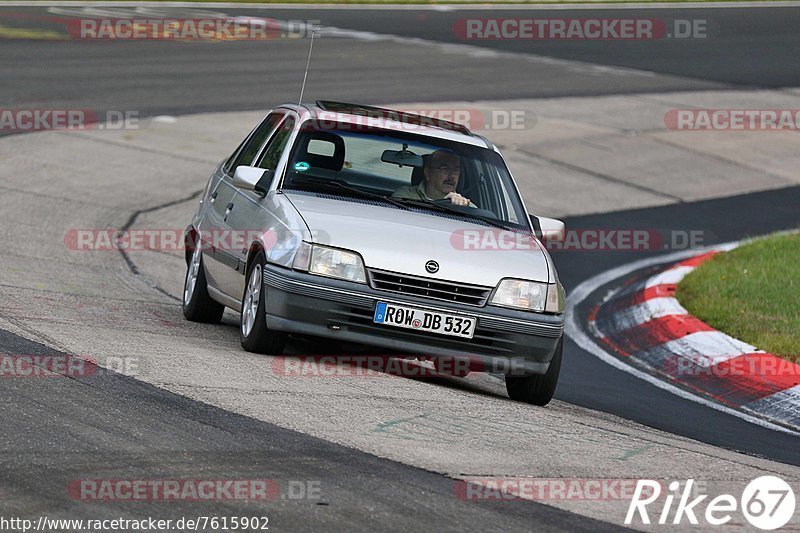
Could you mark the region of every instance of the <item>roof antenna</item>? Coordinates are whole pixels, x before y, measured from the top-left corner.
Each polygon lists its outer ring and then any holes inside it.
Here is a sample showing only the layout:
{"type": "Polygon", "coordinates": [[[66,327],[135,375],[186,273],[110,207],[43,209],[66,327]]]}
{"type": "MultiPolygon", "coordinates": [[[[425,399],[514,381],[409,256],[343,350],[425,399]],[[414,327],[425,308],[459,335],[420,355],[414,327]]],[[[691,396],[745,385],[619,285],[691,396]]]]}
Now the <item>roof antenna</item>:
{"type": "Polygon", "coordinates": [[[312,30],[310,45],[306,68],[305,69],[298,105],[302,105],[302,100],[304,92],[304,89],[306,82],[310,61],[313,48],[313,44],[314,36],[317,30],[312,30]]]}

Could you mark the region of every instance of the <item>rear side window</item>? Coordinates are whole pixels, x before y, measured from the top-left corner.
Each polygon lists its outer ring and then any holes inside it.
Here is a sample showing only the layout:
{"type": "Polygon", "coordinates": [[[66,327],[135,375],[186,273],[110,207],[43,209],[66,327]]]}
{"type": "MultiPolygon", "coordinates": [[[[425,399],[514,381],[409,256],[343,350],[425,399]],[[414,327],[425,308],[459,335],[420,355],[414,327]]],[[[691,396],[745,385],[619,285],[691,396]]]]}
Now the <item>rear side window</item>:
{"type": "Polygon", "coordinates": [[[225,167],[228,172],[233,172],[238,166],[245,165],[251,165],[260,148],[273,132],[284,115],[281,113],[273,113],[268,115],[243,144],[238,153],[231,157],[225,167]]]}
{"type": "Polygon", "coordinates": [[[275,170],[293,130],[295,124],[295,120],[292,116],[288,116],[282,124],[275,135],[271,140],[265,149],[259,161],[255,166],[266,169],[275,170]]]}

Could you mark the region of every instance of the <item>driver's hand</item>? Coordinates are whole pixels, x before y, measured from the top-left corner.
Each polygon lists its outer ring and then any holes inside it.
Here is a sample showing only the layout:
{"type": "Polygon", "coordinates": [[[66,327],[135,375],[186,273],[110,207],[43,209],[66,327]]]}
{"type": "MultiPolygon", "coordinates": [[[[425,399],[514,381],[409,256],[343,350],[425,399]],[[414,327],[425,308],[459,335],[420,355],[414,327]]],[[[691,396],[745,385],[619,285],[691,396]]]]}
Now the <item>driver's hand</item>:
{"type": "Polygon", "coordinates": [[[454,205],[467,206],[470,204],[470,200],[467,198],[456,192],[451,192],[446,195],[444,199],[449,199],[454,205]]]}

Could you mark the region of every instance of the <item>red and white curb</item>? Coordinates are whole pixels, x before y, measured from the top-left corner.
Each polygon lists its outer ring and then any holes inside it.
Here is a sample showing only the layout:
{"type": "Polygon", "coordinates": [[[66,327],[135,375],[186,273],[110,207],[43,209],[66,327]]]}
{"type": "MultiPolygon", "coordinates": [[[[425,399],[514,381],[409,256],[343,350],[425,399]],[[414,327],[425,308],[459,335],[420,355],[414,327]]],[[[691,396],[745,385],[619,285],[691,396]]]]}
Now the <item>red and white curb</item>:
{"type": "Polygon", "coordinates": [[[568,300],[567,333],[579,346],[614,366],[685,398],[728,413],[756,424],[785,432],[796,433],[792,428],[800,430],[800,365],[765,352],[716,330],[689,314],[674,297],[677,284],[689,273],[716,253],[734,248],[736,243],[705,251],[699,255],[684,252],[640,261],[611,270],[586,281],[572,291],[568,300]],[[575,312],[578,305],[593,292],[604,285],[639,270],[661,263],[669,265],[648,277],[605,295],[603,302],[590,313],[588,324],[581,325],[575,312]]]}

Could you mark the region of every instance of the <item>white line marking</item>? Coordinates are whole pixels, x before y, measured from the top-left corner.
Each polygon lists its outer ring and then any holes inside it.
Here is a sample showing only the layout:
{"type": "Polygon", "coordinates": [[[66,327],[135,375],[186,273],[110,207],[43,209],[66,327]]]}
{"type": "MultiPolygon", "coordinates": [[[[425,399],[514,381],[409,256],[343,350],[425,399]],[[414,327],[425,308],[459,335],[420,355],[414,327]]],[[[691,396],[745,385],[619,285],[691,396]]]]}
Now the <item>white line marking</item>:
{"type": "Polygon", "coordinates": [[[745,404],[743,408],[756,412],[761,413],[773,419],[793,421],[800,424],[800,384],[790,388],[752,402],[745,404]]]}
{"type": "MultiPolygon", "coordinates": [[[[578,346],[612,366],[645,381],[658,388],[664,390],[682,398],[705,406],[765,428],[793,435],[800,436],[798,432],[714,402],[691,393],[625,363],[608,353],[591,339],[580,327],[576,317],[575,308],[592,293],[600,287],[635,270],[661,263],[676,261],[697,255],[703,250],[690,250],[644,259],[620,266],[597,275],[585,281],[573,289],[567,300],[567,312],[566,331],[569,336],[578,346]]],[[[726,245],[708,248],[707,251],[716,250],[727,250],[726,246],[734,246],[738,243],[730,243],[726,245]]]]}
{"type": "Polygon", "coordinates": [[[677,284],[687,275],[696,268],[693,266],[677,266],[664,271],[648,279],[646,284],[646,288],[650,288],[658,285],[669,284],[677,284]]]}
{"type": "Polygon", "coordinates": [[[761,352],[756,348],[739,340],[718,331],[699,331],[665,343],[656,348],[665,349],[670,353],[685,356],[700,366],[709,367],[745,354],[761,352]]]}
{"type": "MultiPolygon", "coordinates": [[[[135,1],[113,2],[113,6],[128,7],[190,7],[231,8],[261,10],[283,9],[292,10],[315,10],[319,9],[338,10],[357,10],[460,11],[488,9],[495,10],[617,10],[640,9],[714,9],[739,8],[800,7],[800,3],[795,0],[784,1],[771,1],[685,2],[677,1],[673,2],[611,3],[596,2],[586,3],[548,3],[536,4],[488,3],[477,0],[473,3],[465,4],[399,4],[383,3],[361,4],[311,3],[286,4],[278,3],[249,4],[226,2],[197,2],[175,1],[171,2],[135,1]]],[[[41,0],[0,1],[0,7],[28,7],[61,6],[79,7],[88,6],[108,6],[108,3],[95,1],[65,0],[45,2],[41,0]]]]}
{"type": "Polygon", "coordinates": [[[680,305],[678,301],[674,298],[664,297],[659,297],[635,305],[623,311],[620,311],[612,320],[618,329],[620,331],[643,324],[655,318],[674,315],[687,315],[688,311],[680,305]]]}

